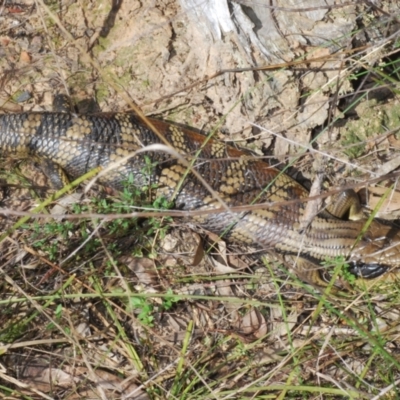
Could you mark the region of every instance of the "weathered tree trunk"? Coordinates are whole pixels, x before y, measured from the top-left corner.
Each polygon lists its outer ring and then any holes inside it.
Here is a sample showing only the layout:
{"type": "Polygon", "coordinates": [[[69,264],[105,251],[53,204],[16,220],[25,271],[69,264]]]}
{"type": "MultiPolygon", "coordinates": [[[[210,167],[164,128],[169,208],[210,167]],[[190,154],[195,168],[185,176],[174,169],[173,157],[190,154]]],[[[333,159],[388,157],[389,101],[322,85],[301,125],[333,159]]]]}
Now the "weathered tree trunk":
{"type": "MultiPolygon", "coordinates": [[[[188,16],[193,33],[195,54],[205,76],[219,70],[249,67],[288,64],[288,68],[279,68],[260,74],[248,72],[234,75],[225,75],[221,86],[217,79],[206,91],[206,95],[220,114],[224,115],[232,137],[236,138],[234,132],[251,128],[245,136],[257,135],[256,148],[267,147],[275,137],[274,155],[286,155],[296,142],[301,146],[308,146],[313,129],[326,123],[328,116],[336,115],[336,103],[331,100],[335,93],[350,93],[353,89],[346,74],[349,58],[354,57],[352,51],[355,47],[370,46],[374,59],[367,61],[373,64],[380,57],[374,51],[374,44],[384,44],[389,24],[384,20],[381,24],[379,19],[390,17],[391,13],[398,14],[399,2],[382,1],[377,7],[377,2],[350,2],[346,0],[248,0],[179,0],[182,8],[188,16]],[[296,72],[289,68],[291,62],[304,59],[310,60],[326,56],[325,62],[302,64],[303,69],[296,72]],[[252,121],[258,123],[270,132],[264,131],[251,126],[252,121]],[[241,107],[234,107],[241,95],[241,107]],[[331,59],[334,54],[337,60],[331,59]]],[[[332,132],[318,139],[323,143],[333,137],[332,132]]]]}
{"type": "Polygon", "coordinates": [[[180,0],[182,7],[187,13],[193,22],[204,36],[205,40],[217,42],[232,34],[238,41],[251,58],[252,51],[258,50],[266,59],[274,62],[291,59],[298,46],[318,46],[330,44],[338,46],[351,37],[350,33],[356,26],[356,2],[353,6],[347,1],[342,1],[343,5],[334,0],[302,0],[250,1],[212,0],[180,0]]]}

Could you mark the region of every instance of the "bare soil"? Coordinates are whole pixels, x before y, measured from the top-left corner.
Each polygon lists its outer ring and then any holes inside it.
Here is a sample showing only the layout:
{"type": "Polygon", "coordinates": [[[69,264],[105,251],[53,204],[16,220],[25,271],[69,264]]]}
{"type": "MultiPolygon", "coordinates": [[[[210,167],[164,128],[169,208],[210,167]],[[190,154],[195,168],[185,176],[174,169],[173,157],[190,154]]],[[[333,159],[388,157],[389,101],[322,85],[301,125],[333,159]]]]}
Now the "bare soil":
{"type": "MultiPolygon", "coordinates": [[[[383,398],[388,392],[396,398],[399,379],[399,287],[397,282],[374,282],[369,289],[361,284],[341,298],[327,297],[298,281],[277,254],[265,261],[251,248],[228,247],[208,232],[198,232],[196,227],[169,218],[108,221],[92,215],[118,213],[121,201],[100,187],[86,193],[68,194],[40,210],[40,215],[11,230],[15,223],[52,193],[35,161],[4,158],[0,166],[2,174],[2,236],[0,266],[0,393],[6,398],[100,398],[104,399],[201,398],[312,398],[383,398]],[[56,220],[45,215],[62,212],[69,216],[84,213],[87,218],[56,220]]],[[[395,216],[400,204],[399,192],[389,183],[367,185],[369,177],[390,173],[398,167],[396,130],[400,124],[398,65],[393,24],[394,2],[382,2],[381,8],[352,4],[289,21],[303,26],[302,34],[288,40],[277,37],[269,59],[256,47],[249,54],[237,34],[226,35],[220,40],[205,40],[200,29],[175,0],[141,1],[47,1],[26,0],[20,4],[5,2],[0,13],[0,103],[4,112],[51,110],[54,93],[68,93],[80,112],[141,110],[146,114],[190,125],[208,132],[215,129],[217,138],[248,149],[279,167],[297,158],[289,172],[307,186],[318,171],[324,171],[330,186],[366,182],[360,194],[371,211],[391,186],[391,194],[379,209],[380,217],[395,216]],[[302,37],[322,37],[325,31],[338,39],[329,46],[302,37]],[[218,71],[245,68],[266,65],[269,69],[222,73],[211,79],[218,71]],[[308,63],[297,63],[302,56],[308,63]]],[[[277,18],[278,25],[288,21],[277,18]]]]}

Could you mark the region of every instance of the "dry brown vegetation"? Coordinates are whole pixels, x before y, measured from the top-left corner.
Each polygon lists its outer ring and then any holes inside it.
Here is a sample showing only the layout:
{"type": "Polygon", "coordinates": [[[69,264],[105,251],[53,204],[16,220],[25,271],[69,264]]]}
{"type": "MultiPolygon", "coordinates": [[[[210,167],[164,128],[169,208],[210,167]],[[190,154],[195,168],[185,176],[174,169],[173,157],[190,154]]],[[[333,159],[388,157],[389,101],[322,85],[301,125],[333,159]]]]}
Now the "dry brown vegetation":
{"type": "MultiPolygon", "coordinates": [[[[53,195],[45,178],[32,161],[1,158],[2,187],[0,252],[0,399],[190,399],[289,398],[358,399],[399,398],[400,367],[399,348],[400,294],[398,282],[358,282],[340,297],[328,296],[299,281],[277,254],[263,259],[250,248],[228,246],[208,232],[199,232],[194,226],[168,216],[143,218],[142,209],[155,206],[139,204],[134,190],[117,197],[96,186],[85,193],[82,186],[53,195]]],[[[365,2],[343,5],[324,14],[325,22],[343,23],[349,31],[311,46],[292,42],[289,57],[269,60],[255,50],[249,58],[236,37],[226,37],[219,42],[206,42],[175,0],[110,2],[106,1],[27,1],[19,3],[3,2],[0,12],[0,36],[1,102],[4,112],[50,110],[53,94],[67,91],[81,112],[93,111],[93,99],[103,111],[123,111],[138,107],[145,112],[209,131],[215,129],[219,138],[247,148],[281,166],[293,161],[289,172],[306,185],[322,169],[330,186],[354,185],[369,208],[385,218],[396,218],[400,205],[400,194],[396,186],[400,120],[399,93],[400,61],[398,56],[400,16],[395,2],[382,2],[381,7],[365,2]],[[211,79],[205,79],[224,69],[255,67],[268,64],[267,70],[222,73],[211,79]]]]}

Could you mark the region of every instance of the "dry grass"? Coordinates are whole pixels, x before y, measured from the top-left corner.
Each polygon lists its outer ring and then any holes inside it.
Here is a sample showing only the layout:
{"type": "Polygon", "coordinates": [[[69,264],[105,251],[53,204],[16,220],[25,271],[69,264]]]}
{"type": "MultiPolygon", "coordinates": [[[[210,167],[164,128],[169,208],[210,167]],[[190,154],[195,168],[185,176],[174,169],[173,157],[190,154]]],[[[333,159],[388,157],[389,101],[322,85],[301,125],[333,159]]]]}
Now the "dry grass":
{"type": "MultiPolygon", "coordinates": [[[[283,399],[338,398],[371,399],[400,397],[399,326],[400,292],[398,282],[374,282],[366,288],[361,281],[339,297],[326,296],[296,279],[276,254],[264,260],[250,248],[212,246],[214,237],[205,232],[196,233],[179,219],[152,217],[140,213],[155,205],[138,203],[138,194],[128,186],[124,196],[112,196],[98,187],[72,198],[71,191],[79,182],[54,195],[49,193],[46,180],[31,162],[2,160],[3,187],[0,283],[0,399],[96,398],[109,399],[283,399]],[[53,214],[63,214],[63,220],[53,214]]],[[[179,13],[165,14],[174,7],[160,1],[164,14],[155,22],[159,9],[146,10],[152,18],[137,21],[143,31],[128,22],[143,11],[125,3],[117,13],[101,1],[85,5],[72,2],[60,10],[58,2],[19,8],[7,7],[1,38],[3,53],[1,63],[3,108],[9,111],[49,109],[52,94],[66,86],[83,111],[87,105],[84,99],[95,98],[104,110],[127,109],[135,101],[170,118],[200,127],[205,121],[231,131],[233,141],[248,139],[247,145],[254,150],[276,156],[280,147],[280,160],[287,160],[305,176],[314,177],[310,166],[316,157],[333,185],[361,185],[369,189],[364,196],[373,210],[391,181],[369,181],[396,169],[397,128],[400,124],[398,34],[391,31],[397,20],[375,18],[378,28],[387,34],[366,49],[342,53],[340,61],[316,61],[306,66],[315,78],[327,67],[334,71],[323,85],[303,87],[301,105],[295,110],[285,103],[287,92],[279,92],[271,109],[262,109],[256,128],[247,121],[247,129],[237,134],[238,125],[230,126],[236,113],[253,112],[250,101],[264,92],[263,86],[274,79],[279,83],[283,74],[298,68],[285,87],[307,83],[309,75],[298,64],[259,73],[260,78],[231,102],[236,106],[221,116],[217,105],[205,102],[210,90],[222,90],[228,79],[219,77],[202,85],[198,76],[173,77],[186,66],[184,58],[163,59],[163,36],[154,44],[157,29],[167,29],[170,23],[180,39],[179,13]],[[181,95],[153,101],[193,83],[199,85],[181,95]],[[172,85],[160,85],[160,77],[168,67],[172,85]],[[277,121],[281,117],[286,130],[281,131],[264,120],[277,121]],[[300,115],[309,122],[302,124],[287,116],[300,115]],[[321,108],[329,117],[318,123],[321,108]]],[[[378,208],[382,216],[395,215],[400,203],[398,191],[394,185],[385,204],[378,208]]],[[[322,46],[307,53],[310,59],[327,52],[322,46]]],[[[179,54],[183,42],[173,42],[179,54]]],[[[241,80],[244,74],[230,74],[241,80]]]]}

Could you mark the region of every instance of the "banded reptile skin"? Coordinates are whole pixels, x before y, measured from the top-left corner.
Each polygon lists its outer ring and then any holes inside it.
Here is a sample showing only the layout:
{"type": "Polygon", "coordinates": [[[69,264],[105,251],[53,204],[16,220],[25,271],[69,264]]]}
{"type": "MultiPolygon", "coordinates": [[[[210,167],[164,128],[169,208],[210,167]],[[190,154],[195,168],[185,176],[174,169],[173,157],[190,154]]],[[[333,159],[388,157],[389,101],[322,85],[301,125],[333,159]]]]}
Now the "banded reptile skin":
{"type": "MultiPolygon", "coordinates": [[[[176,210],[203,210],[221,208],[221,198],[228,207],[270,202],[275,204],[268,208],[239,212],[226,211],[192,217],[196,223],[226,239],[255,246],[262,250],[274,249],[295,256],[299,277],[317,286],[326,286],[320,261],[328,257],[344,256],[351,263],[353,273],[369,278],[377,277],[390,269],[395,270],[400,264],[400,231],[395,227],[373,220],[365,233],[359,238],[367,220],[343,221],[326,212],[316,216],[305,230],[300,226],[306,203],[300,201],[282,205],[282,201],[307,198],[308,192],[297,182],[265,162],[256,159],[249,154],[214,140],[208,140],[200,133],[150,118],[154,127],[171,146],[185,158],[186,163],[167,152],[153,150],[134,155],[101,178],[103,184],[120,190],[131,173],[138,188],[154,184],[157,188],[157,194],[173,200],[176,210]],[[197,172],[219,197],[213,196],[193,172],[187,174],[187,163],[197,172]],[[149,169],[148,158],[153,166],[149,169]]],[[[13,114],[0,116],[0,152],[11,153],[24,157],[31,156],[40,157],[47,165],[60,167],[70,179],[74,179],[99,166],[105,168],[150,144],[163,143],[162,139],[134,114],[117,114],[105,113],[85,115],[45,112],[13,114]]],[[[57,174],[49,174],[54,186],[59,186],[62,178],[57,174]]]]}

